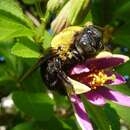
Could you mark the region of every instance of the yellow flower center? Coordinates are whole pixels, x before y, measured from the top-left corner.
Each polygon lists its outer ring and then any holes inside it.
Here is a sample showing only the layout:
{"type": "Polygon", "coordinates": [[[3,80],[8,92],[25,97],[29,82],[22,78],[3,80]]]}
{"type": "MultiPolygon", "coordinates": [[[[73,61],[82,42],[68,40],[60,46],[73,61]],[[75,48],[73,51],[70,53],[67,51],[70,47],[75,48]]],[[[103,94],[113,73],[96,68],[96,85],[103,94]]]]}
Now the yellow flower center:
{"type": "Polygon", "coordinates": [[[105,73],[103,70],[93,73],[92,72],[89,76],[88,74],[88,78],[92,78],[91,79],[89,83],[92,89],[96,89],[98,87],[103,86],[106,82],[106,81],[110,80],[114,81],[116,77],[115,76],[113,73],[111,76],[109,76],[106,74],[105,73]]]}

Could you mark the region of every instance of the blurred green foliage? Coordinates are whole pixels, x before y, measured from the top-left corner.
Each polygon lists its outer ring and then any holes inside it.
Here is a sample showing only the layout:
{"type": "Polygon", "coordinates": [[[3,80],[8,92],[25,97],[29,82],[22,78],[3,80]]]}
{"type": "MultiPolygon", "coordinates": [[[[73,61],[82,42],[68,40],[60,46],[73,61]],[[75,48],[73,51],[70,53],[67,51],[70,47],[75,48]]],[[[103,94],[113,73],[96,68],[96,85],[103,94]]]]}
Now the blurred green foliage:
{"type": "MultiPolygon", "coordinates": [[[[58,27],[59,23],[63,22],[67,23],[66,26],[75,25],[83,26],[86,22],[90,21],[99,26],[106,28],[112,27],[113,31],[107,34],[109,39],[107,39],[106,48],[115,53],[124,54],[130,56],[130,20],[129,22],[130,14],[130,0],[108,0],[110,1],[102,0],[94,0],[90,1],[89,5],[84,2],[88,2],[88,0],[80,0],[75,2],[75,0],[61,0],[61,3],[57,0],[0,0],[0,102],[5,97],[12,94],[12,99],[14,102],[13,111],[6,111],[7,108],[5,108],[0,104],[0,126],[5,126],[9,130],[56,130],[76,130],[80,129],[76,124],[72,109],[68,100],[67,101],[67,97],[54,93],[53,98],[51,98],[47,95],[51,94],[46,88],[46,87],[42,81],[40,74],[39,69],[38,69],[24,81],[20,82],[19,79],[30,68],[37,62],[39,58],[44,56],[48,48],[56,30],[61,31],[63,27],[58,27]],[[71,6],[66,8],[66,5],[69,3],[73,4],[71,6]],[[67,111],[63,116],[62,111],[67,111]],[[65,13],[74,15],[69,16],[65,13]],[[57,21],[57,17],[58,18],[62,21],[57,21]],[[70,9],[73,5],[74,3],[74,8],[70,9]],[[55,25],[54,28],[54,20],[56,20],[55,25]],[[64,18],[65,15],[65,20],[60,18],[64,18]],[[68,11],[74,11],[72,12],[66,12],[68,11]],[[81,6],[77,5],[80,4],[81,6]]],[[[86,109],[89,113],[90,118],[96,130],[120,130],[120,120],[123,120],[125,125],[130,129],[130,109],[108,102],[108,104],[101,108],[88,104],[86,105],[86,109]]],[[[130,67],[130,62],[115,69],[128,78],[127,84],[118,87],[114,87],[114,89],[130,95],[130,79],[129,81],[130,72],[129,65],[130,67]]]]}

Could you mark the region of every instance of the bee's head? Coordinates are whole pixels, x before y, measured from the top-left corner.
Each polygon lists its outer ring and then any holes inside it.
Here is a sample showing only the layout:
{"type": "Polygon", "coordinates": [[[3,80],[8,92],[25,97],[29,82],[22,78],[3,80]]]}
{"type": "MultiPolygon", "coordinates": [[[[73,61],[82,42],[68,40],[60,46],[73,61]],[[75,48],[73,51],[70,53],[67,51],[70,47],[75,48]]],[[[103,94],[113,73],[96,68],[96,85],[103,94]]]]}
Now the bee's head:
{"type": "Polygon", "coordinates": [[[93,47],[97,50],[101,50],[103,47],[102,38],[103,40],[102,36],[103,38],[102,34],[102,30],[98,27],[93,25],[88,26],[86,29],[85,27],[85,31],[90,37],[93,42],[91,43],[93,47]]]}
{"type": "Polygon", "coordinates": [[[94,53],[94,55],[98,52],[103,49],[102,37],[102,33],[99,29],[92,25],[91,26],[85,27],[82,33],[81,34],[80,40],[79,41],[76,45],[79,52],[82,54],[87,55],[85,54],[89,55],[93,55],[94,53]]]}

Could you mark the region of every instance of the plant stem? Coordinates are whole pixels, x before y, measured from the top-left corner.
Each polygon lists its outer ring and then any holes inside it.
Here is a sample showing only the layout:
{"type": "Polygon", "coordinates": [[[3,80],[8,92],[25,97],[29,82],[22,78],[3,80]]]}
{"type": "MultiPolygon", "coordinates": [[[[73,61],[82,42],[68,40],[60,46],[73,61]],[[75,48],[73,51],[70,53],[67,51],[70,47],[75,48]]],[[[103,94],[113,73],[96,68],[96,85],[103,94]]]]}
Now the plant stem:
{"type": "Polygon", "coordinates": [[[43,38],[45,37],[43,37],[45,29],[47,24],[50,19],[51,13],[48,11],[47,10],[45,14],[43,19],[43,17],[41,17],[41,23],[39,27],[37,29],[37,33],[36,42],[41,44],[43,42],[43,38]]]}
{"type": "Polygon", "coordinates": [[[37,13],[41,19],[42,16],[43,18],[43,13],[41,7],[40,2],[35,2],[35,5],[37,13]]]}

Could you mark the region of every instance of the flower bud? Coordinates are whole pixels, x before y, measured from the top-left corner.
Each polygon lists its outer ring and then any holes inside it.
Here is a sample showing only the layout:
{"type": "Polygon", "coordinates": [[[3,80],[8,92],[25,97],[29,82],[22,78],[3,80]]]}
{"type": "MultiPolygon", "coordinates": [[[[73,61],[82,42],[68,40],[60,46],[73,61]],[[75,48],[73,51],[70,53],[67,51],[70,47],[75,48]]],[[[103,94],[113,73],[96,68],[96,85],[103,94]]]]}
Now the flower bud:
{"type": "Polygon", "coordinates": [[[71,0],[67,2],[63,8],[59,13],[55,20],[52,22],[51,27],[54,33],[56,33],[60,32],[60,31],[68,26],[81,23],[84,19],[88,12],[90,5],[89,7],[90,3],[90,0],[71,0]]]}

